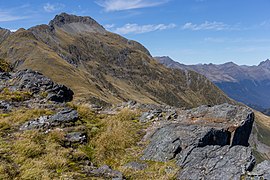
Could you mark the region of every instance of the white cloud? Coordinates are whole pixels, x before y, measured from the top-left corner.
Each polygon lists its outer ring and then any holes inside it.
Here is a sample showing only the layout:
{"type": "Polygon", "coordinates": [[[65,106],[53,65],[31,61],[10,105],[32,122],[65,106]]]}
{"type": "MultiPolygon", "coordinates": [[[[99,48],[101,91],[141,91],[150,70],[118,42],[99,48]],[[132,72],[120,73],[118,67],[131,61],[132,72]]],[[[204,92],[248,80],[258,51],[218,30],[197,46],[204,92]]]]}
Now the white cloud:
{"type": "Polygon", "coordinates": [[[66,5],[58,3],[54,4],[46,3],[43,7],[43,9],[47,12],[53,12],[63,9],[65,6],[66,5]]]}
{"type": "Polygon", "coordinates": [[[233,38],[217,37],[218,38],[214,37],[208,37],[204,39],[205,42],[214,43],[269,43],[270,41],[270,39],[266,38],[233,38]]]}
{"type": "Polygon", "coordinates": [[[105,27],[103,28],[107,29],[111,29],[115,27],[115,24],[107,24],[103,26],[105,27]]]}
{"type": "Polygon", "coordinates": [[[11,12],[3,11],[0,10],[0,22],[6,22],[20,20],[29,18],[27,16],[23,16],[13,15],[11,12]]]}
{"type": "Polygon", "coordinates": [[[214,21],[215,22],[209,22],[207,21],[201,24],[194,24],[190,22],[187,23],[182,26],[182,29],[187,30],[197,31],[202,30],[212,30],[216,31],[227,30],[233,30],[240,29],[235,26],[233,26],[226,24],[222,22],[218,22],[214,21]]]}
{"type": "Polygon", "coordinates": [[[149,0],[100,0],[96,1],[97,4],[105,9],[106,12],[115,11],[127,10],[134,9],[149,7],[152,7],[160,5],[168,2],[170,0],[155,0],[157,1],[149,0]]]}
{"type": "Polygon", "coordinates": [[[140,34],[150,32],[161,30],[171,29],[176,27],[176,25],[172,23],[167,25],[163,24],[156,24],[158,25],[150,24],[146,25],[130,24],[126,24],[123,26],[115,29],[115,30],[112,31],[119,34],[140,34]]]}

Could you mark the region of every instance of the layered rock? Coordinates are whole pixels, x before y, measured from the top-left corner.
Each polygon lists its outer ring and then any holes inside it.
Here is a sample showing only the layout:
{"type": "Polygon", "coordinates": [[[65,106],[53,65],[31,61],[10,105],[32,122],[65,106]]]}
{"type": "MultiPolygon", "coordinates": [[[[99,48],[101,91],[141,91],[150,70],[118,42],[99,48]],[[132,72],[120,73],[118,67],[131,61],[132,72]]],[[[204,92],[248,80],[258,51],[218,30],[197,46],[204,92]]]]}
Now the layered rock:
{"type": "Polygon", "coordinates": [[[171,121],[163,122],[154,132],[149,138],[150,143],[143,153],[142,160],[150,160],[166,162],[172,159],[176,160],[178,165],[183,169],[178,176],[179,179],[196,179],[200,178],[211,179],[218,179],[224,177],[228,179],[233,179],[240,178],[241,175],[247,171],[251,171],[255,164],[255,160],[251,152],[251,149],[248,142],[254,120],[254,115],[252,111],[246,107],[224,104],[211,107],[203,106],[189,110],[177,110],[178,116],[171,121]]]}
{"type": "Polygon", "coordinates": [[[2,88],[7,88],[12,91],[27,91],[33,93],[33,95],[38,95],[42,94],[42,96],[44,96],[49,100],[57,102],[68,102],[72,100],[74,94],[72,90],[66,86],[55,83],[50,79],[44,76],[40,73],[36,71],[28,70],[22,70],[15,73],[2,73],[1,79],[3,80],[0,84],[0,89],[2,83],[2,88]]]}

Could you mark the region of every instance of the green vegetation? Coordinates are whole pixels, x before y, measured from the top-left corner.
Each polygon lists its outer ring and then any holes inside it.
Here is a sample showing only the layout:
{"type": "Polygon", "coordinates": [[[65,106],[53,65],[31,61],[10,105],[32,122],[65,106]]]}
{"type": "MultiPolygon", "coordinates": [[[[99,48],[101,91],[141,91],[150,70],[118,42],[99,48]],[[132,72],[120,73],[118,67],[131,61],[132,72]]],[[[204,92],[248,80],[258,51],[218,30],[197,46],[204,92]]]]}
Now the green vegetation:
{"type": "Polygon", "coordinates": [[[3,59],[0,58],[0,72],[7,72],[11,71],[11,67],[10,64],[3,59]]]}
{"type": "Polygon", "coordinates": [[[267,145],[268,146],[270,146],[270,138],[269,140],[270,134],[270,129],[268,128],[263,124],[259,122],[256,123],[258,130],[258,137],[259,141],[267,145]]]}
{"type": "Polygon", "coordinates": [[[7,88],[4,88],[0,93],[0,100],[12,101],[17,102],[26,101],[24,100],[30,99],[30,98],[32,95],[33,94],[27,91],[11,91],[7,88]]]}

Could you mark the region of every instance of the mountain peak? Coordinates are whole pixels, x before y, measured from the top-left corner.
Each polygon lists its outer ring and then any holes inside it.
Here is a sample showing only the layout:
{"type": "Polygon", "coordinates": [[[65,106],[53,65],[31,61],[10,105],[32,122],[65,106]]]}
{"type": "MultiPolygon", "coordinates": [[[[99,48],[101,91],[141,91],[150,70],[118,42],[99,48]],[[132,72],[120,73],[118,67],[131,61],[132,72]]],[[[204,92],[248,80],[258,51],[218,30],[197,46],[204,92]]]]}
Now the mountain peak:
{"type": "Polygon", "coordinates": [[[222,65],[227,67],[230,66],[228,67],[235,66],[239,66],[233,62],[227,62],[222,65]]]}
{"type": "Polygon", "coordinates": [[[49,22],[49,26],[56,27],[60,28],[70,33],[74,33],[91,32],[99,32],[103,33],[106,32],[105,28],[95,21],[95,20],[88,16],[78,16],[70,14],[65,13],[61,13],[61,14],[55,16],[55,18],[49,22]]]}
{"type": "Polygon", "coordinates": [[[268,59],[266,60],[261,62],[258,66],[261,67],[270,68],[270,60],[268,59]]]}

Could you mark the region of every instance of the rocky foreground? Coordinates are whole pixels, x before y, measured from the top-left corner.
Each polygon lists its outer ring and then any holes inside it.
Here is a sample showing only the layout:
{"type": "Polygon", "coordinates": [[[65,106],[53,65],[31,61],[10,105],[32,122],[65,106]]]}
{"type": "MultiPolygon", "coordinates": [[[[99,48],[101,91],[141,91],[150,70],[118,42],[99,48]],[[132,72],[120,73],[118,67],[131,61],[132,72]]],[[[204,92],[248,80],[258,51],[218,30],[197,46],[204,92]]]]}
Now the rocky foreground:
{"type": "Polygon", "coordinates": [[[243,106],[224,104],[213,106],[202,106],[188,110],[162,105],[152,105],[142,104],[131,101],[112,107],[106,108],[91,104],[84,104],[84,109],[71,103],[73,96],[72,90],[65,86],[57,84],[41,74],[30,70],[25,70],[14,73],[0,73],[0,163],[0,179],[29,179],[33,178],[42,179],[51,178],[74,179],[87,179],[95,177],[106,179],[195,179],[270,179],[270,160],[258,164],[252,153],[252,149],[249,144],[249,140],[254,122],[254,114],[252,110],[243,106]]]}

